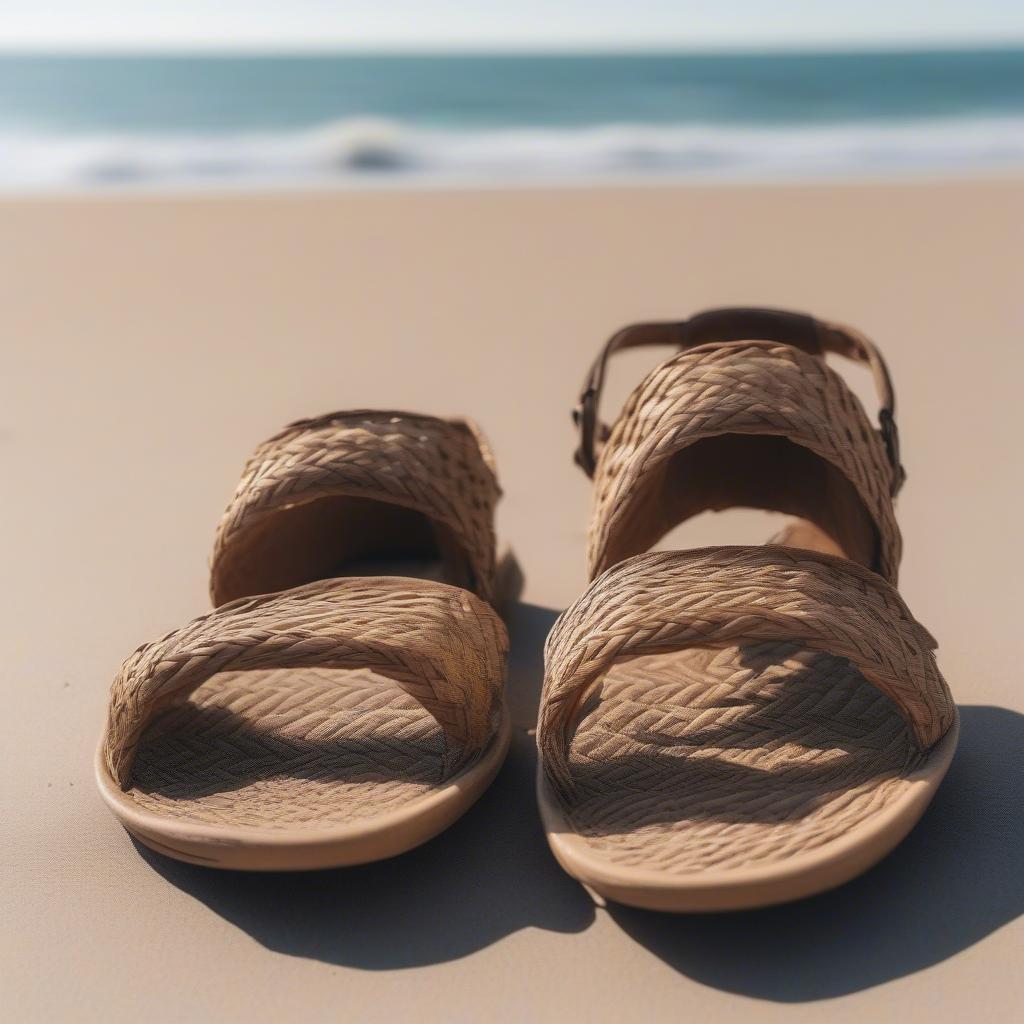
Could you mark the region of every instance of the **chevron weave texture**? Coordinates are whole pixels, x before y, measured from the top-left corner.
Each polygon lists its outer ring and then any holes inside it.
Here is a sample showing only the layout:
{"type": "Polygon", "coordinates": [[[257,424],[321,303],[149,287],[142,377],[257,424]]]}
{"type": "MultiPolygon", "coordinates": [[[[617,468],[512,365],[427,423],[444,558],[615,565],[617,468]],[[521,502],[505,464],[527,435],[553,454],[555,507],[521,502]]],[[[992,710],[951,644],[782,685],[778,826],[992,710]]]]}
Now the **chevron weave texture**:
{"type": "Polygon", "coordinates": [[[471,568],[467,579],[449,578],[449,582],[465,585],[485,600],[493,600],[495,575],[494,507],[500,495],[492,453],[473,423],[400,412],[356,411],[336,413],[295,423],[258,447],[247,463],[240,482],[219,524],[211,564],[211,592],[215,605],[238,596],[230,579],[235,563],[249,557],[244,540],[258,527],[273,527],[273,520],[295,506],[340,496],[372,499],[414,510],[449,531],[471,568]]]}
{"type": "Polygon", "coordinates": [[[608,552],[645,495],[644,484],[672,455],[703,439],[728,434],[783,436],[837,467],[851,481],[874,522],[880,538],[880,573],[895,583],[902,546],[891,500],[893,473],[880,433],[871,426],[859,401],[843,381],[823,360],[783,343],[753,341],[709,344],[686,351],[660,365],[634,390],[600,454],[595,479],[594,502],[589,540],[589,564],[592,578],[610,566],[608,552]]]}
{"type": "Polygon", "coordinates": [[[616,663],[602,679],[600,697],[585,712],[572,738],[568,758],[576,793],[564,803],[570,823],[596,853],[618,865],[675,874],[769,866],[843,838],[908,791],[908,776],[923,758],[889,700],[865,680],[847,660],[809,651],[800,644],[762,643],[715,650],[699,648],[616,663]]]}
{"type": "Polygon", "coordinates": [[[306,827],[342,826],[396,811],[444,782],[445,736],[434,718],[393,680],[368,670],[280,669],[221,673],[195,690],[187,701],[159,713],[148,728],[133,767],[131,797],[139,807],[156,814],[208,824],[280,831],[306,827]]]}
{"type": "Polygon", "coordinates": [[[485,745],[494,728],[493,716],[503,687],[507,640],[505,626],[489,604],[461,589],[425,580],[381,577],[326,580],[273,595],[239,599],[196,619],[157,642],[141,647],[125,662],[112,687],[105,747],[105,760],[115,782],[128,787],[131,765],[142,730],[155,712],[175,699],[180,700],[217,673],[284,668],[368,668],[399,683],[439,722],[450,744],[444,762],[448,774],[485,745]]]}
{"type": "Polygon", "coordinates": [[[693,647],[721,648],[767,641],[798,642],[807,649],[846,658],[902,711],[921,747],[935,744],[952,723],[955,705],[934,661],[934,640],[910,614],[897,592],[876,574],[843,559],[772,545],[652,553],[629,559],[601,575],[559,619],[548,640],[546,656],[548,667],[538,737],[549,776],[568,792],[574,787],[567,760],[567,730],[582,695],[617,660],[693,647]]]}
{"type": "Polygon", "coordinates": [[[396,811],[445,786],[492,744],[502,725],[508,639],[504,624],[489,602],[496,588],[493,513],[499,491],[491,451],[472,423],[396,412],[355,411],[295,423],[256,449],[218,529],[211,569],[211,592],[217,607],[127,658],[113,684],[102,751],[107,770],[134,806],[152,817],[224,827],[244,846],[251,831],[344,830],[396,811]],[[368,559],[390,559],[390,569],[419,575],[349,575],[368,559]],[[272,579],[298,581],[256,597],[252,590],[272,579]],[[317,507],[317,515],[295,516],[291,512],[317,507]]]}
{"type": "MultiPolygon", "coordinates": [[[[671,875],[771,866],[848,836],[910,791],[910,777],[956,720],[956,706],[935,662],[933,638],[912,616],[894,587],[902,547],[891,498],[902,479],[897,457],[842,379],[818,356],[776,341],[715,341],[685,350],[659,365],[633,392],[612,429],[592,429],[598,447],[589,546],[591,585],[560,617],[549,637],[537,740],[544,773],[570,827],[605,864],[671,875]],[[877,535],[875,572],[854,560],[780,544],[637,553],[671,528],[671,516],[720,507],[723,488],[710,499],[692,491],[700,482],[664,476],[683,464],[668,461],[701,440],[737,436],[783,438],[838,470],[840,480],[829,496],[833,524],[862,522],[865,510],[877,535]]],[[[876,348],[855,332],[825,327],[843,343],[825,346],[871,365],[887,416],[894,404],[888,373],[876,348]]],[[[713,477],[763,469],[751,461],[738,470],[724,457],[709,467],[713,477]]],[[[592,370],[580,409],[596,405],[603,373],[592,370]]],[[[791,535],[841,545],[811,521],[791,535]]],[[[747,480],[737,493],[759,499],[747,480]]],[[[809,465],[793,458],[786,468],[809,465]]]]}

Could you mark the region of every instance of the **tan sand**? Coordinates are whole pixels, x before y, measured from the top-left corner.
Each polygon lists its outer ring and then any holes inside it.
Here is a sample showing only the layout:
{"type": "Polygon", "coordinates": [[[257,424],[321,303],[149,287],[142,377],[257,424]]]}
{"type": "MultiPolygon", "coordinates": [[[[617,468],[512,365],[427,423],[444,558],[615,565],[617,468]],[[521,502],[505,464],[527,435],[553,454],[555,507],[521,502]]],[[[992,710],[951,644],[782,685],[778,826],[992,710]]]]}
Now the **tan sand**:
{"type": "MultiPolygon", "coordinates": [[[[1017,1019],[1024,996],[1024,823],[1024,689],[1019,651],[1024,343],[1024,181],[975,183],[350,194],[214,198],[38,199],[0,202],[0,305],[5,633],[0,997],[9,1021],[553,1020],[936,1021],[1017,1019]],[[207,607],[205,565],[216,521],[251,446],[289,420],[335,408],[381,405],[477,416],[494,441],[506,491],[500,522],[527,570],[526,603],[516,612],[511,698],[518,725],[528,726],[541,675],[541,641],[556,612],[583,587],[588,481],[571,464],[570,406],[594,348],[620,324],[729,303],[788,305],[857,324],[881,343],[896,379],[908,482],[898,508],[907,544],[900,589],[940,642],[940,664],[963,708],[962,749],[941,792],[914,835],[878,868],[840,891],[789,908],[715,919],[671,919],[595,907],[549,856],[533,805],[531,742],[520,731],[509,763],[483,802],[438,841],[393,862],[336,873],[281,878],[214,874],[138,852],[99,801],[90,772],[110,679],[126,653],[207,607]]],[[[679,544],[762,540],[772,531],[757,514],[708,516],[678,531],[679,544]]],[[[653,358],[635,354],[616,366],[612,405],[653,358]]]]}

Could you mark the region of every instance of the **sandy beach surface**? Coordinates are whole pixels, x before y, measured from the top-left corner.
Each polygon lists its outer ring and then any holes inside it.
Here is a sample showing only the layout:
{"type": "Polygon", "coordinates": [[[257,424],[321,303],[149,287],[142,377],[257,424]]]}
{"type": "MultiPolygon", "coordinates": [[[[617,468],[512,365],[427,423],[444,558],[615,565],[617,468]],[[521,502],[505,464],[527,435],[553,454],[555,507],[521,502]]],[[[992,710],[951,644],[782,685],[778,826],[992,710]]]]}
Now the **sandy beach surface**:
{"type": "MultiPolygon", "coordinates": [[[[1020,656],[1024,294],[1024,179],[981,182],[573,189],[4,199],[0,204],[0,328],[4,639],[0,979],[7,1021],[699,1021],[1015,1021],[1024,1005],[1024,823],[1024,689],[1020,656]],[[914,834],[882,865],[839,891],[789,907],[732,916],[671,918],[595,906],[549,855],[534,807],[531,720],[542,675],[542,641],[556,614],[582,589],[589,482],[572,464],[569,411],[594,350],[619,325],[738,302],[800,308],[858,325],[880,342],[894,373],[908,482],[898,506],[906,544],[900,590],[940,642],[940,663],[963,709],[962,747],[941,793],[914,834]],[[215,524],[251,447],[289,420],[334,409],[369,405],[475,416],[494,442],[505,492],[499,523],[527,572],[525,598],[512,617],[511,700],[519,727],[508,764],[482,802],[440,839],[391,863],[306,876],[241,876],[188,867],[136,849],[99,800],[91,766],[110,681],[123,656],[207,608],[206,563],[215,524]]],[[[757,513],[705,516],[674,534],[677,545],[764,540],[773,528],[757,513]]],[[[637,354],[617,364],[608,413],[657,356],[637,354]]],[[[871,396],[865,373],[853,370],[859,392],[871,396]]]]}

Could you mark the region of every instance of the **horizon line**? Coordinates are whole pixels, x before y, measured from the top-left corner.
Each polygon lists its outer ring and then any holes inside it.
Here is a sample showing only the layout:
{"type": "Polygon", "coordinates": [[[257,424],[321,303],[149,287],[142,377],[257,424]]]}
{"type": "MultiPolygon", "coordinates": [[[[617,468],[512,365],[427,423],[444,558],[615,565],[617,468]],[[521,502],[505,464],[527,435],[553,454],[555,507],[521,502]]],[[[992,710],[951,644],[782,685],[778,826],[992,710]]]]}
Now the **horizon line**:
{"type": "Polygon", "coordinates": [[[196,41],[166,44],[149,41],[97,43],[0,43],[0,57],[130,57],[134,56],[285,57],[293,56],[438,57],[481,56],[491,57],[646,56],[793,56],[819,54],[877,54],[956,53],[1024,50],[1024,35],[1008,38],[902,40],[886,39],[854,41],[816,40],[772,41],[752,44],[713,42],[667,44],[659,42],[612,45],[563,41],[539,44],[515,43],[510,44],[453,42],[445,44],[348,43],[344,41],[270,44],[255,41],[230,44],[196,41]]]}

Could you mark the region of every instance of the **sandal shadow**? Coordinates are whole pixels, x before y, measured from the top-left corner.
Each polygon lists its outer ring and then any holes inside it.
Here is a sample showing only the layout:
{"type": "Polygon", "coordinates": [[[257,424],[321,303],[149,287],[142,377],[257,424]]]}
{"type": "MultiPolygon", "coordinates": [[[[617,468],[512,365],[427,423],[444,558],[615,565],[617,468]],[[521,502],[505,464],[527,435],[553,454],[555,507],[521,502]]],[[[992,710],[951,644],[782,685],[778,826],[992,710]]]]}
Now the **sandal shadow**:
{"type": "Polygon", "coordinates": [[[931,807],[908,838],[878,866],[835,891],[781,907],[711,916],[671,916],[612,906],[609,912],[623,930],[679,972],[715,988],[755,998],[790,1003],[831,998],[870,988],[937,964],[976,943],[1024,913],[1024,756],[1024,715],[998,706],[961,706],[961,741],[953,764],[931,807]]]}
{"type": "Polygon", "coordinates": [[[370,970],[390,970],[458,959],[529,926],[564,933],[582,932],[594,921],[594,907],[584,891],[558,867],[548,850],[534,797],[535,743],[521,726],[541,682],[543,640],[558,613],[532,605],[519,605],[511,614],[510,703],[517,723],[507,761],[489,790],[456,824],[426,844],[395,859],[344,869],[291,874],[231,872],[199,867],[166,858],[136,843],[140,855],[166,880],[199,901],[268,948],[284,954],[370,970]]]}

